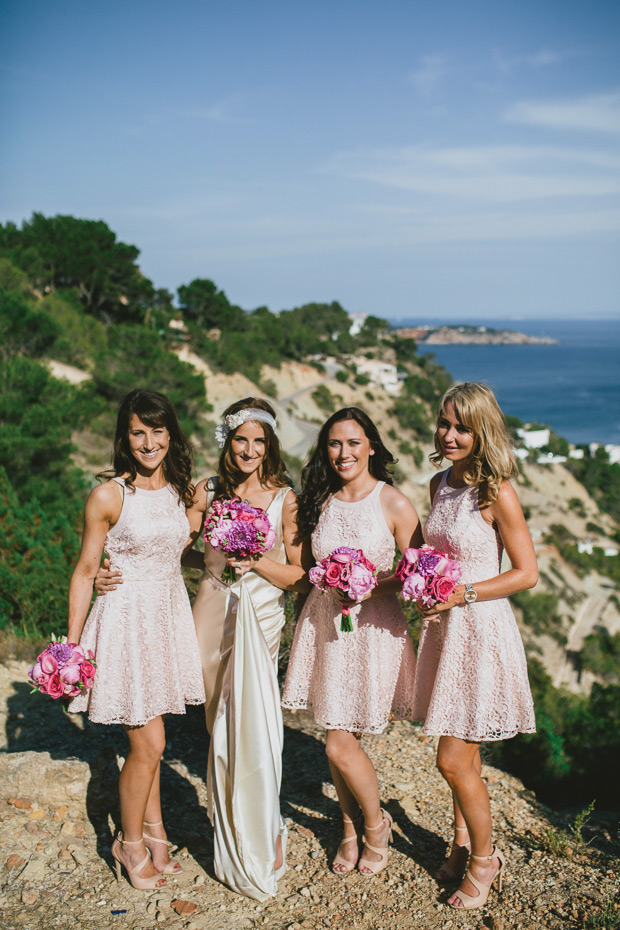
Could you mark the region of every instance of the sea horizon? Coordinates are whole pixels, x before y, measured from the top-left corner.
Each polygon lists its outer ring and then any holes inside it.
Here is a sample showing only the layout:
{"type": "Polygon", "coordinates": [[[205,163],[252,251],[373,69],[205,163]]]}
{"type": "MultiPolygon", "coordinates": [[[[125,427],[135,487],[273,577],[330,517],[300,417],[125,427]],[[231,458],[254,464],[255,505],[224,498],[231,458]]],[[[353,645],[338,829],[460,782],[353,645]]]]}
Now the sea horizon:
{"type": "Polygon", "coordinates": [[[417,345],[420,353],[434,355],[456,381],[469,380],[482,381],[492,387],[505,414],[515,416],[523,421],[548,425],[574,445],[601,444],[620,444],[620,319],[573,319],[543,318],[522,320],[472,317],[450,320],[426,317],[409,317],[404,320],[389,320],[392,325],[400,327],[421,325],[484,326],[495,329],[511,329],[534,336],[545,336],[558,340],[556,345],[417,345]]]}

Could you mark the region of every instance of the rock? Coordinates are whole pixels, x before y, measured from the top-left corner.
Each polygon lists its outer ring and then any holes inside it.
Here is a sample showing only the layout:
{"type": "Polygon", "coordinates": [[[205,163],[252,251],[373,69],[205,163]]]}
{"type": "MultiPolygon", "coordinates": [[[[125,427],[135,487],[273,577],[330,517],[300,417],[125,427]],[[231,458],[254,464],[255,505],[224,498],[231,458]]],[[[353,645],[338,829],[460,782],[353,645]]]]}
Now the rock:
{"type": "Polygon", "coordinates": [[[9,804],[20,810],[31,810],[32,803],[29,799],[23,798],[9,798],[8,803],[9,804]]]}
{"type": "Polygon", "coordinates": [[[21,899],[23,905],[30,906],[36,903],[39,899],[39,894],[38,890],[34,889],[26,889],[22,892],[21,899]]]}
{"type": "Polygon", "coordinates": [[[27,815],[29,819],[34,820],[39,820],[44,819],[46,814],[45,810],[41,809],[32,810],[28,811],[27,815]]]}
{"type": "Polygon", "coordinates": [[[22,868],[26,864],[26,860],[17,854],[11,854],[5,862],[5,867],[11,870],[17,870],[22,868]]]}
{"type": "Polygon", "coordinates": [[[193,881],[194,885],[199,886],[204,885],[206,880],[205,877],[201,872],[200,874],[196,875],[193,881]]]}
{"type": "Polygon", "coordinates": [[[171,901],[171,907],[181,916],[189,916],[196,912],[199,906],[196,903],[185,900],[181,898],[176,898],[171,901]]]}
{"type": "Polygon", "coordinates": [[[21,873],[20,878],[23,881],[36,883],[42,881],[46,875],[47,871],[47,864],[41,859],[31,858],[21,873]]]}

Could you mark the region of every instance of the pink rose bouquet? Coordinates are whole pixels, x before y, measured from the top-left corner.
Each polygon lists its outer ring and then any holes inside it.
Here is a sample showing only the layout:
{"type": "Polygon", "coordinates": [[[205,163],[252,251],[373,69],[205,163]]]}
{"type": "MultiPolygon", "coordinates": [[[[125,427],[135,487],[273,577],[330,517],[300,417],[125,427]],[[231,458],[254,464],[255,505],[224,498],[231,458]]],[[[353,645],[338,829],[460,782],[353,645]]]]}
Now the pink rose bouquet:
{"type": "Polygon", "coordinates": [[[74,697],[82,691],[93,688],[96,665],[92,650],[85,651],[80,645],[67,642],[66,637],[56,639],[52,634],[52,639],[44,651],[39,655],[35,664],[29,671],[28,676],[33,688],[32,693],[37,691],[49,695],[54,699],[62,697],[74,697]]]}
{"type": "MultiPolygon", "coordinates": [[[[351,599],[359,602],[368,594],[377,583],[377,569],[364,555],[362,550],[343,546],[336,549],[327,557],[323,559],[309,571],[309,578],[312,584],[322,591],[327,591],[335,589],[345,594],[351,599]]],[[[349,605],[343,605],[341,612],[341,632],[353,632],[349,605]]]]}
{"type": "Polygon", "coordinates": [[[451,596],[461,576],[461,569],[458,562],[449,558],[445,553],[425,543],[420,549],[406,548],[394,574],[403,584],[401,593],[404,600],[412,600],[427,608],[439,603],[445,603],[451,596]]]}
{"type": "MultiPolygon", "coordinates": [[[[214,501],[211,514],[205,525],[204,538],[214,548],[240,559],[251,558],[257,559],[262,554],[272,548],[275,541],[275,533],[264,510],[252,506],[248,501],[236,497],[226,501],[214,501]]],[[[236,580],[234,566],[227,565],[222,574],[222,581],[230,584],[236,580]]]]}

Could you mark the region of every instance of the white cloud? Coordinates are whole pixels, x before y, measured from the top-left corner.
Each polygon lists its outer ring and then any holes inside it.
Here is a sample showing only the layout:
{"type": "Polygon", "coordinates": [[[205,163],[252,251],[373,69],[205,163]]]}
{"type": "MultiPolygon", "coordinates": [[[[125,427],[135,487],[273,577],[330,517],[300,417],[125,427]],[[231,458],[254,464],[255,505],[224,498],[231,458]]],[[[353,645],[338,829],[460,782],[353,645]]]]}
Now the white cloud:
{"type": "Polygon", "coordinates": [[[606,156],[596,152],[584,152],[546,147],[464,147],[449,149],[429,149],[421,147],[390,148],[338,153],[324,169],[330,173],[421,194],[497,203],[515,202],[536,199],[606,196],[620,194],[620,157],[606,156]]]}
{"type": "Polygon", "coordinates": [[[612,93],[587,96],[573,99],[549,101],[519,101],[510,106],[503,114],[503,121],[560,130],[592,131],[610,133],[620,133],[620,93],[612,93]]]}

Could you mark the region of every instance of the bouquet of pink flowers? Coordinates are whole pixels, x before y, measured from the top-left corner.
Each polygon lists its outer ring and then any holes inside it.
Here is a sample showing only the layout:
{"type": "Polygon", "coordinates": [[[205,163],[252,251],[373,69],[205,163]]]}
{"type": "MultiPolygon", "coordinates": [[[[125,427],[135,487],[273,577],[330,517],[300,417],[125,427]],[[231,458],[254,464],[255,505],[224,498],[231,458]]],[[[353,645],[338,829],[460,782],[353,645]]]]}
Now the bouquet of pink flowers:
{"type": "MultiPolygon", "coordinates": [[[[322,591],[327,591],[335,589],[345,594],[352,600],[361,601],[364,597],[377,583],[377,569],[364,555],[362,550],[343,546],[336,549],[327,557],[323,559],[309,571],[309,578],[312,584],[322,591]]],[[[343,605],[341,611],[341,632],[353,632],[349,605],[343,605]]]]}
{"type": "Polygon", "coordinates": [[[52,634],[52,639],[44,651],[38,656],[37,661],[28,674],[30,682],[33,686],[32,694],[36,691],[49,695],[55,699],[65,696],[74,697],[82,691],[93,688],[96,665],[92,650],[85,651],[81,646],[67,642],[66,637],[56,639],[52,634]]]}
{"type": "MultiPolygon", "coordinates": [[[[262,509],[254,507],[246,500],[235,497],[226,501],[214,501],[211,514],[205,525],[204,537],[212,547],[240,559],[257,558],[272,547],[275,541],[275,533],[266,514],[262,509]]],[[[233,583],[236,577],[234,568],[228,564],[222,573],[222,582],[233,583]]]]}
{"type": "Polygon", "coordinates": [[[445,553],[425,543],[420,549],[406,548],[395,572],[396,577],[403,582],[401,594],[404,599],[420,603],[425,607],[431,607],[438,603],[445,603],[453,592],[461,576],[461,569],[458,562],[449,558],[445,553]]]}

